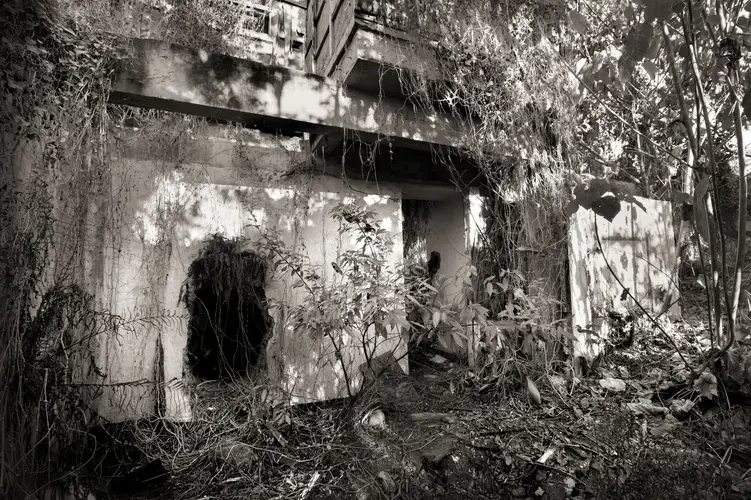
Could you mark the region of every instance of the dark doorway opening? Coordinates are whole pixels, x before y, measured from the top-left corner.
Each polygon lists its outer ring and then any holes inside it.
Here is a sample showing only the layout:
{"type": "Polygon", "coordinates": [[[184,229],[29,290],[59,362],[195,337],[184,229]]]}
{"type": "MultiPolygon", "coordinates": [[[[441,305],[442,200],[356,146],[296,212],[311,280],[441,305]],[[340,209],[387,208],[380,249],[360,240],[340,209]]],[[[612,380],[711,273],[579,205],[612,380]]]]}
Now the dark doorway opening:
{"type": "Polygon", "coordinates": [[[267,311],[264,287],[266,269],[264,261],[253,251],[239,251],[240,241],[214,236],[201,254],[190,266],[184,296],[190,315],[186,353],[188,368],[195,377],[205,380],[226,380],[250,375],[263,359],[262,354],[271,326],[271,319],[267,311]]]}

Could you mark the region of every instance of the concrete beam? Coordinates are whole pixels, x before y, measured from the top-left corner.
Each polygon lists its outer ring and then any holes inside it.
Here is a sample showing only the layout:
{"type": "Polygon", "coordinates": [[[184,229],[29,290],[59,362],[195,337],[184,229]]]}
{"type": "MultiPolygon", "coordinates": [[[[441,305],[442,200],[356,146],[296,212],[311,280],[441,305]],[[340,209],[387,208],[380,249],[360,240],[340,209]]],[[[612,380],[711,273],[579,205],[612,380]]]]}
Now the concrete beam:
{"type": "Polygon", "coordinates": [[[358,90],[342,88],[336,81],[307,73],[169,44],[157,40],[135,39],[132,43],[131,56],[122,62],[114,78],[110,102],[163,110],[251,124],[276,130],[306,132],[325,134],[345,129],[401,139],[423,149],[428,144],[460,146],[462,142],[461,123],[449,115],[431,115],[414,109],[399,99],[374,96],[358,90]]]}

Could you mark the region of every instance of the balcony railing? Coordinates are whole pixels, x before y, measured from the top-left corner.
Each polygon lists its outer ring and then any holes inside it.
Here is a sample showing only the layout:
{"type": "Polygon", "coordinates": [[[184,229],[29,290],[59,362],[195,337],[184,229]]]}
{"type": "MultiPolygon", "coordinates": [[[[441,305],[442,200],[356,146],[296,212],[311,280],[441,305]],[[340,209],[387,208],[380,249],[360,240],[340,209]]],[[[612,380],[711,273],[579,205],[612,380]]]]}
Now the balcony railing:
{"type": "MultiPolygon", "coordinates": [[[[222,40],[219,51],[228,55],[295,69],[304,69],[305,24],[307,9],[307,0],[208,0],[205,6],[206,10],[199,22],[207,27],[212,36],[222,40]]],[[[167,2],[161,2],[154,0],[142,0],[146,8],[139,11],[139,38],[165,39],[165,35],[181,27],[175,19],[180,17],[180,14],[175,15],[176,9],[167,2]]]]}

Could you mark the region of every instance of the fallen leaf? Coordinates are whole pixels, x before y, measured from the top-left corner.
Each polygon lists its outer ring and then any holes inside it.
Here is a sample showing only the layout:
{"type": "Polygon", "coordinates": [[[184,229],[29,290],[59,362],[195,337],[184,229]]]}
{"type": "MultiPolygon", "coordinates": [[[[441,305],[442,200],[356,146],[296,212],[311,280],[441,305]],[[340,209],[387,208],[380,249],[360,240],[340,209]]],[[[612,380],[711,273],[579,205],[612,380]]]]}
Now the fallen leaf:
{"type": "Polygon", "coordinates": [[[706,370],[700,376],[694,383],[694,390],[698,391],[702,397],[705,397],[711,400],[714,397],[718,395],[717,388],[717,380],[715,376],[706,370]]]}
{"type": "Polygon", "coordinates": [[[679,424],[678,420],[672,415],[668,414],[662,422],[658,425],[651,428],[651,433],[658,436],[662,436],[667,434],[671,434],[674,430],[679,424]]]}
{"type": "Polygon", "coordinates": [[[607,377],[599,380],[599,385],[604,388],[616,392],[620,392],[625,391],[626,387],[626,383],[620,379],[611,377],[607,377]]]}
{"type": "Polygon", "coordinates": [[[665,415],[669,412],[668,408],[661,406],[657,406],[650,402],[646,403],[635,402],[633,403],[627,403],[626,407],[627,406],[630,411],[636,415],[647,415],[651,416],[660,415],[665,415]]]}
{"type": "Polygon", "coordinates": [[[549,459],[555,452],[555,448],[551,447],[546,450],[540,458],[538,458],[537,462],[542,464],[546,463],[549,459]]]}
{"type": "Polygon", "coordinates": [[[566,393],[568,381],[563,376],[557,375],[551,375],[549,378],[550,383],[555,390],[560,393],[566,393]]]}
{"type": "Polygon", "coordinates": [[[540,497],[544,495],[545,491],[542,487],[538,487],[538,489],[534,492],[535,496],[536,496],[540,497]]]}
{"type": "Polygon", "coordinates": [[[394,481],[388,473],[384,471],[380,471],[378,476],[384,483],[385,487],[388,492],[393,492],[396,488],[394,481]]]}
{"type": "Polygon", "coordinates": [[[693,401],[687,400],[676,399],[671,402],[670,409],[671,413],[677,418],[683,418],[687,417],[691,410],[694,408],[695,404],[693,401]]]}
{"type": "Polygon", "coordinates": [[[432,362],[436,364],[442,364],[446,363],[447,359],[444,357],[436,354],[429,360],[432,362]]]}
{"type": "Polygon", "coordinates": [[[531,400],[536,404],[541,404],[541,397],[539,391],[533,382],[527,377],[526,377],[528,392],[531,400]]]}

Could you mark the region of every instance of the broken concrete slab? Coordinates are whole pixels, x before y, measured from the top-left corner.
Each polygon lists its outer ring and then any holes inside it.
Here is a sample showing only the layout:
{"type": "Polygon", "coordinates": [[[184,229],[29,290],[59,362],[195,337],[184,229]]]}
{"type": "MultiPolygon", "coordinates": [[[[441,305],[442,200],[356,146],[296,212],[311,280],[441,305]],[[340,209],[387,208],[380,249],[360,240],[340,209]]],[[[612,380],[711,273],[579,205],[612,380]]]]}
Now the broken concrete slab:
{"type": "Polygon", "coordinates": [[[322,134],[347,129],[363,133],[397,138],[416,144],[423,143],[458,146],[463,142],[461,122],[448,115],[430,114],[405,105],[403,100],[372,95],[357,90],[344,88],[334,80],[303,72],[190,48],[148,39],[133,39],[128,59],[122,60],[114,78],[110,99],[113,103],[144,107],[257,125],[271,129],[322,134]]]}

